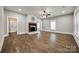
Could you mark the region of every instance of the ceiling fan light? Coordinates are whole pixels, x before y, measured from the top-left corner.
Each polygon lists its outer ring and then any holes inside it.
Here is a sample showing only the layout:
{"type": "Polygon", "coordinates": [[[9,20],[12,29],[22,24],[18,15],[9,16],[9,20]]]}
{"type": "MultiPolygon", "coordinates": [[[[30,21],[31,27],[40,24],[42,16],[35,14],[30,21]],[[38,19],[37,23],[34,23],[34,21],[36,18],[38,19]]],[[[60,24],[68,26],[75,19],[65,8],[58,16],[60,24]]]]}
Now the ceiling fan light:
{"type": "Polygon", "coordinates": [[[48,18],[45,16],[43,16],[43,18],[48,18]]]}

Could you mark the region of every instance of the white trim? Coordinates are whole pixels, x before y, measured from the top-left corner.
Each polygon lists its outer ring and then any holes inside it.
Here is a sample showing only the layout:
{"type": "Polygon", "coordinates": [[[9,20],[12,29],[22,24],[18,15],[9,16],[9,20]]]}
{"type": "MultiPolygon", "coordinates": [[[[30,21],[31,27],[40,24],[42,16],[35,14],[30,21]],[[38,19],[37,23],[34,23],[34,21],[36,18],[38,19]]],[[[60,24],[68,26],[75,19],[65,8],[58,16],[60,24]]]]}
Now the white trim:
{"type": "Polygon", "coordinates": [[[79,36],[75,34],[75,35],[79,40],[79,36]]]}
{"type": "Polygon", "coordinates": [[[2,50],[3,45],[4,41],[4,37],[6,36],[3,36],[0,41],[0,53],[2,50]]]}
{"type": "Polygon", "coordinates": [[[39,30],[41,31],[52,32],[57,33],[66,34],[73,35],[73,33],[65,32],[58,31],[52,30],[39,30]]]}
{"type": "Polygon", "coordinates": [[[3,45],[5,37],[9,36],[7,35],[9,34],[5,34],[5,36],[4,34],[2,38],[0,38],[1,39],[0,42],[0,52],[1,52],[3,45]]]}
{"type": "Polygon", "coordinates": [[[7,34],[9,34],[9,27],[8,16],[7,17],[7,34]]]}
{"type": "Polygon", "coordinates": [[[22,32],[18,33],[17,31],[17,35],[26,34],[26,32],[22,32]]]}
{"type": "Polygon", "coordinates": [[[37,31],[33,32],[29,32],[28,34],[30,35],[33,34],[37,34],[39,32],[37,31]]]}
{"type": "Polygon", "coordinates": [[[39,32],[37,31],[33,32],[23,32],[17,33],[17,35],[26,34],[35,34],[39,32]]]}
{"type": "Polygon", "coordinates": [[[6,37],[10,35],[6,34],[3,36],[6,37]]]}
{"type": "Polygon", "coordinates": [[[73,34],[73,36],[76,42],[78,47],[79,47],[79,37],[75,34],[73,34]]]}
{"type": "Polygon", "coordinates": [[[66,34],[73,35],[73,33],[65,32],[57,31],[53,31],[57,33],[66,34]]]}
{"type": "Polygon", "coordinates": [[[78,11],[79,13],[79,7],[76,7],[74,13],[74,32],[73,36],[79,48],[79,36],[75,33],[77,33],[77,27],[76,29],[77,25],[77,19],[76,21],[77,16],[76,18],[78,11]]]}

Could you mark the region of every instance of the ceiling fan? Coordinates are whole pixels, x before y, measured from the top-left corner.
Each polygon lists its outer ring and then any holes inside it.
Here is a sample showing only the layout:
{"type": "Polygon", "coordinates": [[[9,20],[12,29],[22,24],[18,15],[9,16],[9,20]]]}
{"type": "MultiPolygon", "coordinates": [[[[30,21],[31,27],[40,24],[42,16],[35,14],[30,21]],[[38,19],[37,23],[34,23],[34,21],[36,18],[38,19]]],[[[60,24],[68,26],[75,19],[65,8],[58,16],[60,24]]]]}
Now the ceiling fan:
{"type": "Polygon", "coordinates": [[[43,10],[42,15],[43,18],[46,18],[50,16],[52,14],[47,13],[47,11],[43,10]]]}
{"type": "MultiPolygon", "coordinates": [[[[47,18],[52,15],[45,10],[43,10],[42,13],[42,18],[47,18]]],[[[67,6],[62,6],[62,8],[65,8],[67,6]]]]}

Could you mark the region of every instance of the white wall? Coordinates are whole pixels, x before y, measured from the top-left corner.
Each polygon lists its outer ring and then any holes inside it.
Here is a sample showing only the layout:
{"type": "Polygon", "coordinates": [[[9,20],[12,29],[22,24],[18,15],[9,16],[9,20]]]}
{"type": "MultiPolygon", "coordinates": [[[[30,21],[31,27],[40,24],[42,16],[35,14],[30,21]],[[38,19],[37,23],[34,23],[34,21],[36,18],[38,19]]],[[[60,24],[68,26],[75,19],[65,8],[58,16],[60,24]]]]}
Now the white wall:
{"type": "Polygon", "coordinates": [[[4,11],[5,17],[5,33],[6,35],[8,31],[7,22],[7,16],[16,17],[17,19],[17,32],[18,34],[25,33],[27,31],[25,30],[26,24],[25,26],[26,18],[25,20],[26,16],[21,14],[10,11],[5,11],[7,10],[4,11]]]}
{"type": "Polygon", "coordinates": [[[42,21],[43,23],[43,28],[42,29],[44,30],[51,31],[50,28],[50,23],[52,20],[56,20],[56,31],[61,32],[73,33],[73,15],[71,14],[69,15],[65,15],[52,18],[54,17],[50,18],[47,19],[42,21]]]}
{"type": "Polygon", "coordinates": [[[1,5],[0,8],[0,52],[2,47],[4,40],[4,9],[1,5]]]}

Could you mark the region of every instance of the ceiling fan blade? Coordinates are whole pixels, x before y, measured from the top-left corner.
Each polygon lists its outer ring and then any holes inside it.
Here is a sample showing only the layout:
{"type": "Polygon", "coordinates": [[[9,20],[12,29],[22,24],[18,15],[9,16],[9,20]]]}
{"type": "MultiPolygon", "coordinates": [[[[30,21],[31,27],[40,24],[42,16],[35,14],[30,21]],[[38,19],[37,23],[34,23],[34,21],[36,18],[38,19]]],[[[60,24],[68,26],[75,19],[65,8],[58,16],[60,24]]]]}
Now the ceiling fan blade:
{"type": "Polygon", "coordinates": [[[47,14],[49,16],[52,14],[47,14]]]}

